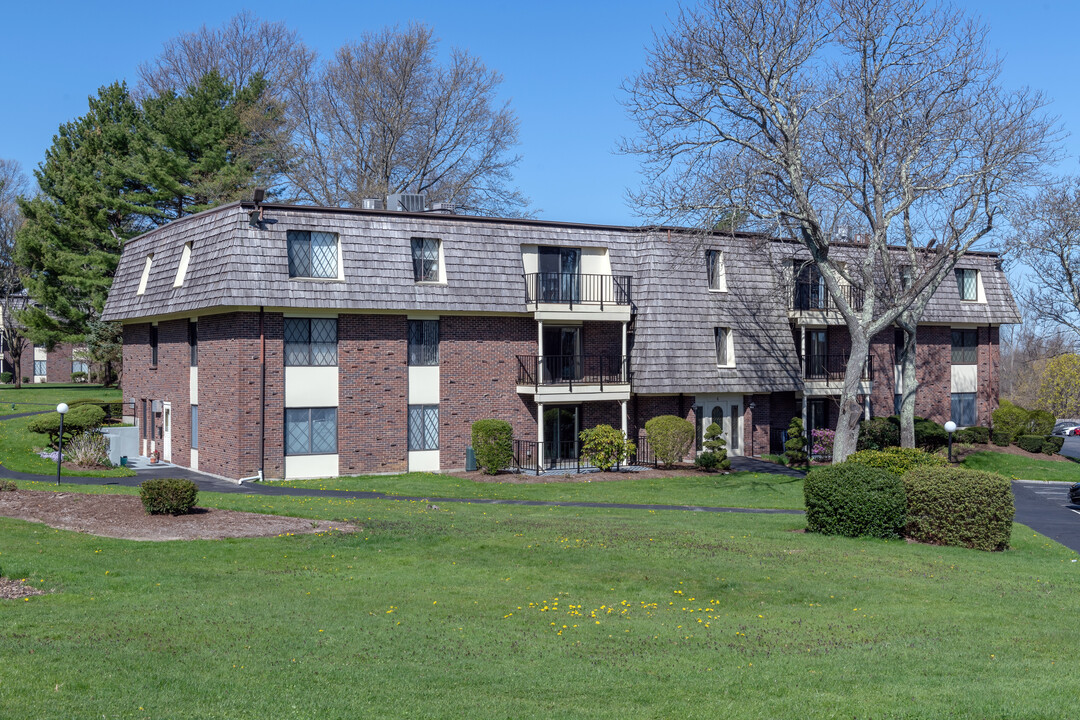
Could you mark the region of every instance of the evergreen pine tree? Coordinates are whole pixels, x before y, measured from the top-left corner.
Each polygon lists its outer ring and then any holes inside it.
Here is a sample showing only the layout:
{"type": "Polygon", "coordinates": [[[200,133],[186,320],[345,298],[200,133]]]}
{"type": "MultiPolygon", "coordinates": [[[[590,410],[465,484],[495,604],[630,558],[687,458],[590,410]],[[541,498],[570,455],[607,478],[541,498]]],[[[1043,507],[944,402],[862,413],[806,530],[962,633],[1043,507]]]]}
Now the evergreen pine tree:
{"type": "Polygon", "coordinates": [[[788,466],[792,466],[803,465],[807,463],[808,457],[806,450],[807,440],[804,434],[804,427],[801,418],[796,417],[791,420],[788,431],[788,438],[785,444],[785,454],[788,466]]]}
{"type": "Polygon", "coordinates": [[[730,470],[731,460],[727,457],[726,442],[723,437],[722,427],[718,423],[712,422],[705,431],[703,445],[706,451],[714,455],[716,462],[715,468],[722,470],[730,470]]]}

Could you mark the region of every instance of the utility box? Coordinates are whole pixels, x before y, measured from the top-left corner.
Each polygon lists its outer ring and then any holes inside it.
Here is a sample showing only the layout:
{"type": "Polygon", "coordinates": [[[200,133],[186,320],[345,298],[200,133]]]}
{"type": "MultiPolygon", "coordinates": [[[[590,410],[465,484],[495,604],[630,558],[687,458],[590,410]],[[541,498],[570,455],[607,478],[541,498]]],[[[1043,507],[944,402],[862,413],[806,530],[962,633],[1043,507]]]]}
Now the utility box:
{"type": "Polygon", "coordinates": [[[476,471],[478,466],[477,465],[474,449],[470,446],[466,448],[466,471],[476,471]]]}

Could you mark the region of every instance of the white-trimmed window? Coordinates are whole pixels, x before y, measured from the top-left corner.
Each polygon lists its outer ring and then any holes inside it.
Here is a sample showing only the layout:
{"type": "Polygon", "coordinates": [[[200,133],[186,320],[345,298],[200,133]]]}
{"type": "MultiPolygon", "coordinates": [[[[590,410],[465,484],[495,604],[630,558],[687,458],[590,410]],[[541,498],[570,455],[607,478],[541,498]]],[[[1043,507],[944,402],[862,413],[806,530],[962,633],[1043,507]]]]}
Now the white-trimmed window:
{"type": "Polygon", "coordinates": [[[959,427],[967,427],[975,425],[977,421],[976,414],[976,393],[952,393],[951,398],[951,418],[959,427]]]}
{"type": "Polygon", "coordinates": [[[431,238],[411,238],[411,244],[414,278],[415,282],[440,282],[440,240],[431,238]]]}
{"type": "Polygon", "coordinates": [[[734,366],[733,340],[731,328],[727,327],[714,327],[714,338],[716,362],[717,366],[726,367],[734,366]]]}
{"type": "Polygon", "coordinates": [[[47,360],[34,360],[34,376],[47,376],[47,360]]]}
{"type": "Polygon", "coordinates": [[[154,255],[151,253],[146,256],[144,268],[137,291],[137,295],[143,295],[146,289],[154,255]]]}
{"type": "Polygon", "coordinates": [[[339,279],[339,268],[338,235],[334,233],[314,231],[306,231],[288,230],[287,235],[287,248],[290,278],[339,279]]]}
{"type": "Polygon", "coordinates": [[[967,268],[955,268],[954,272],[957,280],[959,294],[962,301],[978,301],[978,270],[967,268]]]}
{"type": "Polygon", "coordinates": [[[285,366],[337,366],[338,358],[337,318],[284,318],[285,366]]]}
{"type": "Polygon", "coordinates": [[[413,451],[435,450],[439,449],[439,405],[408,405],[408,450],[413,451]]]}
{"type": "Polygon", "coordinates": [[[439,320],[408,320],[408,366],[439,366],[439,320]]]}
{"type": "Polygon", "coordinates": [[[333,454],[337,452],[337,408],[290,408],[285,410],[285,455],[333,454]]]}
{"type": "Polygon", "coordinates": [[[711,249],[707,249],[705,252],[707,271],[709,289],[712,291],[727,292],[726,273],[723,252],[719,250],[711,249]]]}
{"type": "Polygon", "coordinates": [[[178,267],[176,276],[174,280],[174,287],[182,287],[190,261],[193,242],[190,241],[185,243],[178,267]]]}

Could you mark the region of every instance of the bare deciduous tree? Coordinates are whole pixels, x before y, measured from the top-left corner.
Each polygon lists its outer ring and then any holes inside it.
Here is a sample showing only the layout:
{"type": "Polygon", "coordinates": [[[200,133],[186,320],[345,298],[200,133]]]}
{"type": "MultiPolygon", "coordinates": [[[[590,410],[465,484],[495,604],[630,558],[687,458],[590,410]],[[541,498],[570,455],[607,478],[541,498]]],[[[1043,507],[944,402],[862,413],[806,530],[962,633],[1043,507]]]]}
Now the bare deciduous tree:
{"type": "Polygon", "coordinates": [[[342,46],[332,58],[322,63],[284,23],[268,23],[245,11],[220,29],[202,28],[169,41],[156,61],[139,67],[144,90],[158,93],[190,87],[209,71],[216,71],[236,88],[244,87],[257,73],[267,82],[267,98],[280,112],[271,114],[260,108],[254,118],[253,136],[261,153],[272,147],[274,164],[281,169],[279,196],[291,201],[336,206],[359,206],[363,198],[399,193],[426,193],[431,201],[451,203],[483,214],[526,215],[527,200],[512,184],[512,171],[521,158],[512,150],[518,143],[518,120],[507,102],[500,104],[496,95],[503,78],[465,51],[454,49],[445,65],[436,59],[437,42],[430,27],[417,24],[365,34],[358,43],[342,46]]]}
{"type": "Polygon", "coordinates": [[[1080,177],[1070,177],[1061,179],[1020,202],[1012,220],[1015,233],[1008,241],[1008,247],[1017,259],[1032,271],[1027,277],[1028,290],[1023,302],[1035,320],[1053,332],[1063,326],[1080,338],[1080,177]]]}
{"type": "Polygon", "coordinates": [[[807,250],[850,334],[851,348],[842,391],[834,458],[841,461],[855,449],[860,407],[856,396],[871,337],[894,324],[919,297],[930,295],[964,251],[995,228],[1004,201],[1041,168],[1053,124],[1042,115],[1043,96],[1031,91],[1008,92],[999,87],[999,62],[986,53],[984,28],[955,9],[928,6],[918,0],[714,0],[680,12],[669,31],[656,37],[646,69],[626,84],[626,103],[642,134],[623,148],[642,157],[647,182],[633,198],[647,218],[712,225],[721,213],[737,208],[755,229],[798,239],[807,250]],[[858,256],[834,254],[834,230],[848,221],[866,230],[858,256]],[[901,266],[911,267],[907,281],[901,280],[901,266]]]}
{"type": "Polygon", "coordinates": [[[25,194],[28,188],[26,178],[17,161],[0,158],[0,352],[6,351],[13,364],[13,376],[16,387],[21,387],[21,355],[28,345],[15,318],[15,311],[21,310],[26,300],[22,287],[19,270],[14,259],[14,249],[16,233],[23,220],[17,201],[18,197],[25,194]]]}

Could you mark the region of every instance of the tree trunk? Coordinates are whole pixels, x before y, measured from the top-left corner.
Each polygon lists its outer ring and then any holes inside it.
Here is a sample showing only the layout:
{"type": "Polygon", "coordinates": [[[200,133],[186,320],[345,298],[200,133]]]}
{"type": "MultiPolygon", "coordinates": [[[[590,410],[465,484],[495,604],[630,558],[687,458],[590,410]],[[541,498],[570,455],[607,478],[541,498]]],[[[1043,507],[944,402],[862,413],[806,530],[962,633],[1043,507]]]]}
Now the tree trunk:
{"type": "Polygon", "coordinates": [[[916,372],[916,326],[912,323],[908,323],[902,315],[898,322],[904,333],[904,342],[900,357],[902,384],[902,393],[900,413],[900,442],[902,448],[915,448],[914,418],[916,393],[918,388],[916,372]]]}
{"type": "Polygon", "coordinates": [[[857,449],[858,429],[863,410],[858,398],[864,367],[868,357],[869,339],[865,333],[852,333],[850,353],[846,368],[833,451],[833,462],[838,463],[843,461],[857,449]]]}

